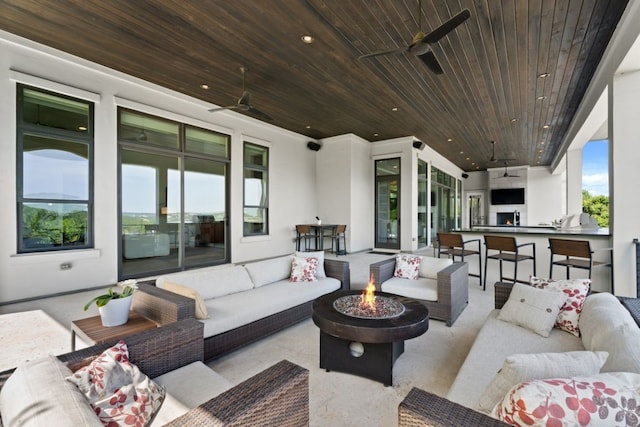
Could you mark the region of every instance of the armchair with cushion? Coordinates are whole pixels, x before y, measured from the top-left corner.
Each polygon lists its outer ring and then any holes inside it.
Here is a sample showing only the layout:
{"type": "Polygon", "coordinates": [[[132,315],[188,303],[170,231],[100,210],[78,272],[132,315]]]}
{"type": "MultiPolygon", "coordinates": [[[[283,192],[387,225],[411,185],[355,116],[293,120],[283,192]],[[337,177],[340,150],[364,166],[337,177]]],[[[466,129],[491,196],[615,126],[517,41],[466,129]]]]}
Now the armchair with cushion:
{"type": "MultiPolygon", "coordinates": [[[[166,395],[151,425],[192,426],[245,426],[258,425],[307,426],[309,422],[309,397],[308,370],[285,360],[281,361],[235,386],[203,364],[203,325],[194,318],[176,322],[124,338],[128,351],[130,361],[155,382],[166,388],[166,395]]],[[[69,374],[95,361],[103,352],[117,344],[117,340],[46,359],[47,364],[56,363],[62,365],[48,370],[45,376],[28,372],[32,368],[42,373],[41,367],[30,365],[33,361],[26,362],[18,368],[0,373],[0,425],[48,425],[56,422],[60,425],[102,425],[85,398],[64,398],[65,393],[78,393],[76,386],[64,378],[69,374]],[[70,410],[63,402],[75,402],[70,410]],[[78,421],[80,415],[84,421],[78,421]]]]}
{"type": "Polygon", "coordinates": [[[447,326],[451,326],[466,307],[468,303],[468,264],[463,262],[454,262],[450,259],[441,259],[429,257],[421,257],[415,278],[399,278],[397,260],[408,257],[415,259],[415,255],[399,254],[395,257],[380,261],[370,265],[370,274],[378,291],[386,292],[415,299],[424,304],[429,310],[429,318],[446,321],[447,326]]]}

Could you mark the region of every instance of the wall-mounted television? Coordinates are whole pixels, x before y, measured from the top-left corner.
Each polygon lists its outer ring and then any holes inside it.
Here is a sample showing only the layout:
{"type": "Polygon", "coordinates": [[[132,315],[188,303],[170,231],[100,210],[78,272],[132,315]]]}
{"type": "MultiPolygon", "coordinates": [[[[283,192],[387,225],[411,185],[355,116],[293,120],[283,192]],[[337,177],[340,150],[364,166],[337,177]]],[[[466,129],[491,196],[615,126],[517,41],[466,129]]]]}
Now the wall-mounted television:
{"type": "Polygon", "coordinates": [[[525,204],[525,188],[505,188],[503,189],[495,189],[491,190],[491,205],[514,205],[525,204]]]}

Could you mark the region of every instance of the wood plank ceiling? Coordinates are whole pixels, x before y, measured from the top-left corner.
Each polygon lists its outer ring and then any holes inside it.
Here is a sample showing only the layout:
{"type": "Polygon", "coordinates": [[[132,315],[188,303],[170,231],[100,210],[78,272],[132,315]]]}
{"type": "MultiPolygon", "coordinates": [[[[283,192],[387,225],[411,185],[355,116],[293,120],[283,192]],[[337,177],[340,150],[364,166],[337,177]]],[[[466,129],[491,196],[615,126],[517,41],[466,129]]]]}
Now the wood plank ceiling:
{"type": "Polygon", "coordinates": [[[416,57],[407,53],[358,60],[359,55],[408,45],[418,30],[418,0],[182,0],[58,0],[54,1],[6,0],[0,2],[1,29],[211,103],[209,107],[233,105],[242,93],[241,67],[247,67],[246,88],[252,95],[252,105],[273,117],[273,124],[317,139],[351,132],[370,141],[413,135],[468,172],[501,165],[490,161],[493,139],[497,158],[512,158],[508,165],[549,165],[557,153],[566,131],[628,0],[422,0],[421,28],[426,34],[465,8],[472,17],[431,47],[445,74],[435,75],[416,57]],[[301,42],[304,33],[315,37],[312,45],[301,42]]]}

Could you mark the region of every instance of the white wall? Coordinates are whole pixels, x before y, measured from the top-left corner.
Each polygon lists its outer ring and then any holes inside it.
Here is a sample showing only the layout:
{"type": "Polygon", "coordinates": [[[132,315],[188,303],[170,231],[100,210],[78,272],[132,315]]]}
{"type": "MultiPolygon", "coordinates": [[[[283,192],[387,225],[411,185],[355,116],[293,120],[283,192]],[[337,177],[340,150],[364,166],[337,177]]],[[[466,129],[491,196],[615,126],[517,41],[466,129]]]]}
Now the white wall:
{"type": "Polygon", "coordinates": [[[565,181],[566,173],[552,174],[548,167],[533,167],[528,169],[528,178],[529,184],[527,189],[528,215],[528,220],[527,224],[522,224],[531,226],[543,223],[550,224],[554,219],[559,219],[566,214],[566,199],[564,196],[565,181]]]}
{"type": "Polygon", "coordinates": [[[0,185],[4,200],[0,207],[0,221],[3,231],[0,243],[0,303],[111,284],[117,282],[118,248],[117,176],[116,107],[123,105],[171,119],[230,134],[232,141],[230,223],[231,262],[239,262],[293,252],[294,223],[307,222],[317,214],[316,191],[315,153],[305,148],[308,138],[233,112],[207,113],[213,105],[177,93],[4,32],[0,32],[0,154],[0,185]],[[41,254],[16,254],[16,170],[15,127],[16,81],[95,101],[95,249],[41,254]],[[243,139],[270,146],[270,179],[269,184],[270,210],[270,236],[242,238],[242,143],[243,139]],[[60,270],[59,265],[64,262],[73,264],[70,270],[60,270]]]}
{"type": "Polygon", "coordinates": [[[371,143],[353,134],[347,134],[321,140],[322,147],[316,154],[316,189],[319,215],[323,222],[335,224],[346,224],[346,246],[347,252],[355,252],[373,248],[374,204],[374,199],[372,162],[370,157],[371,143]]]}

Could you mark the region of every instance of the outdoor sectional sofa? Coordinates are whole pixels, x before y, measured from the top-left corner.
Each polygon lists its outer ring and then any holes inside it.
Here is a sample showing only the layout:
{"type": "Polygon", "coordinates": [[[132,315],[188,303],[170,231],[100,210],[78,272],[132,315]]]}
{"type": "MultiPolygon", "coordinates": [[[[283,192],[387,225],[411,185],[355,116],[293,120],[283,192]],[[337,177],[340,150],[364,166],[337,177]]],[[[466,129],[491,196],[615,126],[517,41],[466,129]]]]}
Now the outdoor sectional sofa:
{"type": "Polygon", "coordinates": [[[322,260],[323,272],[318,268],[318,280],[311,282],[289,282],[293,255],[289,255],[238,265],[229,265],[190,270],[165,275],[157,278],[154,285],[140,284],[140,290],[134,294],[133,310],[160,324],[164,324],[192,317],[206,317],[196,315],[205,311],[208,318],[197,319],[204,323],[204,359],[209,360],[232,351],[242,346],[256,341],[310,317],[312,312],[312,303],[318,297],[334,291],[350,289],[350,271],[348,262],[331,259],[324,259],[323,252],[305,252],[297,255],[308,257],[317,257],[322,260]]]}
{"type": "MultiPolygon", "coordinates": [[[[586,297],[579,319],[580,337],[554,327],[546,338],[527,328],[498,318],[514,287],[512,283],[497,282],[495,286],[495,309],[488,316],[476,338],[446,397],[442,397],[414,387],[398,406],[399,426],[451,426],[455,425],[492,426],[504,426],[509,425],[488,415],[493,404],[492,396],[502,402],[501,394],[495,391],[511,390],[504,394],[513,401],[518,396],[519,389],[509,387],[531,381],[543,391],[543,386],[552,387],[545,380],[548,376],[536,377],[539,371],[555,371],[551,378],[587,379],[592,377],[594,381],[607,381],[597,375],[627,375],[637,381],[640,373],[640,356],[637,351],[640,346],[640,329],[638,325],[639,299],[618,298],[608,293],[592,294],[586,297]],[[588,375],[559,374],[557,370],[592,369],[585,358],[583,363],[575,363],[567,367],[549,363],[545,357],[552,357],[556,361],[564,355],[579,358],[603,351],[609,354],[597,356],[607,360],[595,365],[595,372],[588,375]],[[508,380],[510,375],[521,379],[512,385],[508,380]]],[[[602,401],[603,405],[611,405],[608,409],[609,416],[620,410],[620,402],[615,402],[615,393],[608,402],[602,401]]],[[[640,384],[634,383],[628,390],[640,390],[640,384]]],[[[601,414],[597,412],[588,414],[597,419],[601,414]]],[[[562,425],[573,425],[569,422],[562,425]]]]}
{"type": "MultiPolygon", "coordinates": [[[[309,422],[309,393],[308,370],[285,360],[277,363],[235,386],[202,363],[204,355],[202,334],[203,324],[193,319],[187,319],[124,338],[129,354],[129,360],[151,379],[165,387],[166,396],[153,421],[152,426],[164,425],[177,426],[258,426],[267,425],[290,426],[307,426],[309,422]]],[[[105,350],[115,346],[117,340],[61,355],[56,358],[66,366],[43,370],[43,363],[57,363],[50,361],[29,361],[17,369],[0,373],[0,426],[31,425],[102,425],[89,403],[75,385],[65,379],[67,375],[92,362],[105,350]]]]}
{"type": "Polygon", "coordinates": [[[422,257],[417,279],[394,277],[396,270],[396,256],[374,263],[370,265],[370,274],[374,281],[377,291],[381,291],[416,299],[426,306],[429,310],[429,318],[445,321],[448,327],[452,325],[468,304],[468,264],[461,262],[454,263],[451,259],[426,257],[422,257]]]}

